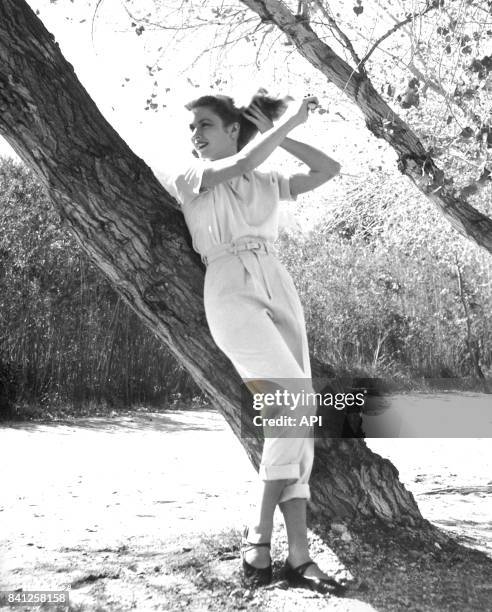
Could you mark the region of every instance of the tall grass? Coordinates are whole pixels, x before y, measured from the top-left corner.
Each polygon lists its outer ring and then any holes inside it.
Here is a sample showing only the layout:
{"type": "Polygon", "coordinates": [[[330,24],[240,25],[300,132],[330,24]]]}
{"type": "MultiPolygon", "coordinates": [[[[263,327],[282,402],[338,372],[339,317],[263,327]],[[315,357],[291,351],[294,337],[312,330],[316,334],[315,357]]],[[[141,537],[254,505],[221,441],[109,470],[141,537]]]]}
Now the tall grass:
{"type": "MultiPolygon", "coordinates": [[[[492,362],[492,268],[490,255],[462,236],[458,235],[423,196],[402,177],[371,175],[360,180],[337,201],[328,202],[323,222],[307,235],[284,232],[279,239],[279,255],[292,274],[304,306],[311,350],[322,360],[334,366],[337,371],[379,376],[407,381],[421,377],[477,377],[490,375],[492,362]]],[[[101,403],[118,406],[167,402],[172,394],[180,393],[184,399],[200,394],[190,377],[119,297],[100,272],[81,253],[32,174],[22,166],[5,159],[0,162],[0,387],[5,372],[14,374],[18,401],[43,405],[101,403]]]]}
{"type": "Polygon", "coordinates": [[[90,402],[119,406],[140,403],[165,403],[172,394],[179,393],[191,397],[199,392],[190,378],[173,357],[125,304],[102,275],[88,260],[65,229],[41,187],[26,168],[5,159],[0,165],[0,369],[14,377],[18,401],[48,405],[69,403],[78,406],[90,402]]]}
{"type": "Polygon", "coordinates": [[[328,204],[323,222],[308,235],[284,233],[281,238],[281,257],[293,276],[304,306],[311,346],[318,357],[343,370],[397,378],[480,377],[490,372],[492,361],[492,261],[490,254],[456,232],[428,200],[403,177],[372,174],[362,179],[352,190],[328,204]]]}

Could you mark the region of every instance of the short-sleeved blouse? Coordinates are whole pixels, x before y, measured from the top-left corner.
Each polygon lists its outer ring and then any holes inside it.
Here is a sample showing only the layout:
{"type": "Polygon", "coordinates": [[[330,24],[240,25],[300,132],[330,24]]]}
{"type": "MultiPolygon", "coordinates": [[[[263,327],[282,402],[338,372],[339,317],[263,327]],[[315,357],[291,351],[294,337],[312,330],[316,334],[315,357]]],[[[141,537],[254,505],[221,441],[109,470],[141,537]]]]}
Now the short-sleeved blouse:
{"type": "Polygon", "coordinates": [[[233,241],[244,236],[256,236],[272,242],[278,238],[279,216],[279,200],[294,200],[290,192],[288,177],[276,171],[262,172],[254,170],[224,182],[204,191],[200,192],[202,177],[205,166],[201,160],[196,160],[182,171],[174,175],[171,180],[171,187],[182,206],[184,217],[192,238],[193,248],[202,256],[215,246],[233,241]]]}

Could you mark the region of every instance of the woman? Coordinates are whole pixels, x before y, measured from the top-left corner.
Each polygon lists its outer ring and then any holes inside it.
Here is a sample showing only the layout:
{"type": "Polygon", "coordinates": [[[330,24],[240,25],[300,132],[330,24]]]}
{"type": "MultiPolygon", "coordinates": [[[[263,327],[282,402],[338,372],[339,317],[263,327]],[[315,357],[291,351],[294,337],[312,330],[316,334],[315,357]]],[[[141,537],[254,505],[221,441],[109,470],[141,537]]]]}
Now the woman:
{"type": "MultiPolygon", "coordinates": [[[[231,98],[224,96],[204,96],[185,105],[191,114],[191,139],[197,159],[175,177],[174,186],[193,240],[193,246],[207,266],[204,289],[205,312],[212,336],[219,347],[229,358],[252,392],[286,388],[291,393],[303,391],[313,392],[303,309],[291,277],[272,251],[272,243],[277,238],[279,200],[295,200],[297,195],[314,189],[335,176],[340,170],[340,164],[317,149],[287,137],[290,131],[307,120],[309,106],[318,104],[316,98],[308,97],[300,101],[276,100],[261,94],[261,89],[247,108],[236,108],[231,98]],[[260,172],[256,169],[280,146],[305,163],[308,170],[287,177],[277,172],[260,172]]],[[[256,515],[245,529],[241,549],[244,576],[250,584],[261,585],[271,581],[272,569],[269,547],[273,526],[274,511],[278,503],[284,517],[290,547],[284,570],[290,583],[324,591],[337,589],[340,585],[328,577],[309,557],[306,520],[306,503],[309,498],[309,481],[314,455],[313,427],[304,425],[288,432],[286,427],[273,430],[265,439],[260,470],[260,493],[256,515]]],[[[316,405],[307,400],[296,407],[297,415],[314,415],[316,405]]],[[[292,406],[275,405],[269,415],[292,414],[292,406]]]]}

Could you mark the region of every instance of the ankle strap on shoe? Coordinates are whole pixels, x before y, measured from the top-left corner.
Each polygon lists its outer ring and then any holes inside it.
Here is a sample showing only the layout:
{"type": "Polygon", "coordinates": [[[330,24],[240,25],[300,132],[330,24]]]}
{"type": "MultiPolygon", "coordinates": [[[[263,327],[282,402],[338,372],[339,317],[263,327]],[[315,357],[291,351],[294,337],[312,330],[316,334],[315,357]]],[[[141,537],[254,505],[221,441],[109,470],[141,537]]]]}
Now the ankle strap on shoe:
{"type": "Polygon", "coordinates": [[[254,548],[257,547],[266,547],[270,548],[271,547],[271,543],[270,542],[262,543],[254,543],[247,541],[243,541],[241,546],[241,550],[246,551],[245,549],[249,550],[254,548]]]}
{"type": "Polygon", "coordinates": [[[249,530],[246,526],[242,535],[241,546],[241,551],[246,552],[256,547],[270,547],[272,542],[263,542],[257,543],[251,542],[247,539],[249,530]]]}
{"type": "Polygon", "coordinates": [[[312,565],[317,565],[315,561],[311,560],[310,560],[294,568],[289,562],[287,562],[290,567],[296,572],[302,575],[303,575],[307,568],[311,566],[312,565]]]}

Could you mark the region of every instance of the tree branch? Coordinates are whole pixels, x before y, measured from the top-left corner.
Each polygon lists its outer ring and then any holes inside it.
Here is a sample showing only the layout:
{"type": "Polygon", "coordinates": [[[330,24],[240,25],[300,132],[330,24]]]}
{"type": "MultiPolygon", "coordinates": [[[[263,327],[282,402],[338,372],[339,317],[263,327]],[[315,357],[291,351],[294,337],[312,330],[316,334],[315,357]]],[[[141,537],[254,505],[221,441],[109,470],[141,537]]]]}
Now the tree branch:
{"type": "Polygon", "coordinates": [[[321,0],[314,0],[314,3],[319,9],[333,30],[338,33],[341,39],[341,43],[345,45],[356,65],[356,69],[358,69],[361,73],[365,73],[365,69],[361,60],[356,52],[354,47],[351,42],[347,36],[341,29],[333,18],[328,12],[326,8],[322,4],[321,0]]]}
{"type": "MultiPolygon", "coordinates": [[[[146,164],[134,154],[104,118],[78,80],[71,65],[65,60],[54,40],[24,0],[1,0],[0,12],[0,131],[19,154],[41,177],[61,215],[82,248],[110,279],[126,302],[165,344],[224,416],[257,470],[261,459],[261,433],[252,425],[253,407],[244,401],[242,381],[230,361],[215,343],[209,332],[203,306],[203,268],[198,255],[193,249],[180,207],[162,187],[146,164]]],[[[418,528],[418,532],[445,542],[447,538],[421,517],[413,495],[398,481],[398,472],[391,462],[370,451],[362,439],[338,440],[327,436],[318,446],[311,480],[312,504],[320,523],[335,517],[346,517],[366,532],[364,522],[384,521],[418,528]]],[[[311,359],[313,378],[317,368],[321,378],[331,377],[311,359]]],[[[170,158],[174,154],[173,142],[162,142],[170,158]]]]}
{"type": "Polygon", "coordinates": [[[392,34],[399,29],[412,21],[416,18],[421,17],[428,13],[431,10],[439,6],[439,0],[432,0],[432,2],[426,6],[424,10],[418,13],[409,14],[406,19],[402,21],[397,23],[388,31],[375,42],[366,54],[360,61],[360,67],[364,66],[367,61],[372,54],[380,44],[382,42],[392,34]]]}
{"type": "Polygon", "coordinates": [[[355,102],[364,115],[368,129],[378,138],[383,138],[399,154],[398,167],[438,208],[455,229],[492,253],[492,220],[469,204],[452,186],[452,182],[436,164],[416,134],[384,100],[374,87],[367,75],[356,71],[334,52],[332,48],[321,40],[305,20],[297,20],[281,0],[240,0],[259,15],[260,19],[267,17],[270,22],[274,22],[295,46],[301,55],[355,102]]]}

